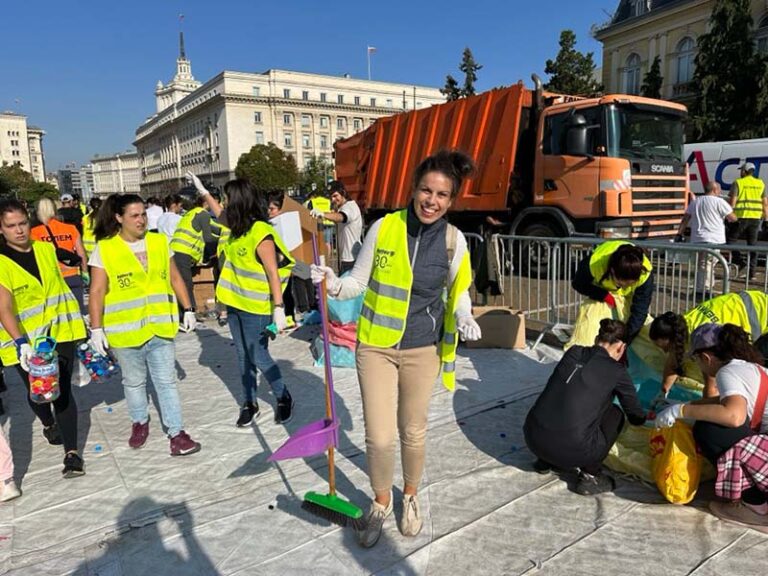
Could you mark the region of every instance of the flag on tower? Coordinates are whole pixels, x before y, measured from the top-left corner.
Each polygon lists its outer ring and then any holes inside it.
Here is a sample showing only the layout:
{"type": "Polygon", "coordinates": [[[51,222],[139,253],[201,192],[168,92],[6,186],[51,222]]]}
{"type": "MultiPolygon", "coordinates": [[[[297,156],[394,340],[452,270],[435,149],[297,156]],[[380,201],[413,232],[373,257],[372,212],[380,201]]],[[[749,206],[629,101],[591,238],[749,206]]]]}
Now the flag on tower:
{"type": "Polygon", "coordinates": [[[180,13],[179,16],[179,21],[182,22],[183,22],[184,18],[184,14],[182,13],[180,13]]]}
{"type": "Polygon", "coordinates": [[[372,54],[376,52],[377,50],[377,48],[376,47],[368,46],[367,48],[368,54],[372,54]]]}

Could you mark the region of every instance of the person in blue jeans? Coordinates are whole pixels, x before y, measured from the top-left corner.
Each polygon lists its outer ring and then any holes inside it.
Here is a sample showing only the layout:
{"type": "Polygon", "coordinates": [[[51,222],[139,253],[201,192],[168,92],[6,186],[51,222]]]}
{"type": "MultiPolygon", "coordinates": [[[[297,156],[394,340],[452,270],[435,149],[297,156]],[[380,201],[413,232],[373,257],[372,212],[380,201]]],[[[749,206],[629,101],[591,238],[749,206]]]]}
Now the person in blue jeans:
{"type": "Polygon", "coordinates": [[[228,203],[222,219],[232,232],[223,246],[224,260],[216,290],[217,300],[227,306],[228,322],[237,352],[244,396],[236,426],[247,427],[260,412],[255,396],[256,384],[255,372],[257,368],[267,380],[277,401],[274,420],[279,424],[290,420],[294,402],[283,381],[280,370],[268,351],[268,326],[273,323],[278,331],[286,330],[287,326],[283,293],[295,261],[273,227],[269,224],[268,195],[254,190],[247,181],[238,179],[229,182],[225,187],[228,203]]]}

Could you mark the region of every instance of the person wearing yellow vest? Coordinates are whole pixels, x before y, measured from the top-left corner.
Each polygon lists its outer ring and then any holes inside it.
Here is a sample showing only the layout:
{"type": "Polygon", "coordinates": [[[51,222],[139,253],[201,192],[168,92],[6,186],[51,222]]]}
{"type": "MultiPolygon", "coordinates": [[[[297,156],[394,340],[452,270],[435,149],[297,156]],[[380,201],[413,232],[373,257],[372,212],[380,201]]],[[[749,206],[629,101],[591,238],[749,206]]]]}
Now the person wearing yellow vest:
{"type": "Polygon", "coordinates": [[[53,244],[31,240],[28,211],[17,200],[6,200],[0,206],[0,230],[3,240],[0,250],[0,360],[6,371],[15,366],[18,375],[29,390],[29,360],[34,354],[32,346],[36,337],[50,334],[57,342],[60,396],[51,404],[37,404],[28,399],[31,408],[43,425],[43,434],[50,444],[63,445],[65,453],[62,475],[67,479],[85,474],[83,461],[77,450],[77,408],[71,385],[72,373],[75,363],[75,343],[85,337],[85,328],[77,301],[65,282],[57,261],[53,244]]]}
{"type": "Polygon", "coordinates": [[[100,198],[94,197],[89,202],[90,211],[83,217],[82,224],[82,242],[87,257],[89,258],[95,247],[95,237],[93,227],[96,214],[100,207],[102,202],[100,198]]]}
{"type": "Polygon", "coordinates": [[[612,308],[616,308],[615,293],[631,300],[629,318],[625,320],[627,327],[627,344],[631,343],[646,321],[654,289],[654,281],[651,263],[642,249],[627,241],[616,240],[604,242],[596,247],[592,253],[583,259],[579,265],[572,281],[573,289],[590,299],[608,304],[612,308]]]}
{"type": "MultiPolygon", "coordinates": [[[[759,232],[762,222],[768,218],[768,198],[764,181],[755,176],[756,166],[750,162],[746,162],[740,167],[741,177],[733,182],[728,200],[733,208],[738,221],[732,225],[728,239],[728,244],[736,244],[744,235],[748,246],[757,245],[759,232]]],[[[732,262],[742,269],[739,275],[749,276],[750,281],[754,279],[757,263],[757,253],[749,253],[749,260],[745,260],[744,255],[740,252],[734,251],[732,255],[732,262]]]]}
{"type": "Polygon", "coordinates": [[[97,244],[89,262],[92,272],[89,308],[91,324],[91,343],[98,352],[105,354],[111,347],[121,367],[125,397],[132,422],[132,431],[128,446],[137,449],[145,445],[149,432],[149,421],[146,382],[149,370],[156,391],[162,420],[170,440],[170,455],[175,456],[189,455],[200,450],[200,444],[192,440],[183,428],[181,407],[176,382],[174,339],[178,329],[175,293],[184,308],[183,329],[188,332],[196,328],[195,314],[182,278],[171,258],[165,236],[147,231],[147,218],[144,203],[137,194],[111,195],[98,214],[95,229],[97,244]]]}
{"type": "MultiPolygon", "coordinates": [[[[330,213],[332,209],[331,199],[320,190],[316,188],[316,184],[313,183],[309,198],[305,201],[303,205],[312,212],[314,217],[321,216],[326,213],[330,213]]],[[[333,239],[335,228],[335,222],[327,218],[322,219],[323,235],[326,246],[326,253],[331,254],[333,239]]]]}
{"type": "Polygon", "coordinates": [[[279,331],[285,330],[287,326],[283,293],[295,261],[274,228],[268,223],[268,195],[256,191],[246,180],[238,179],[227,183],[223,189],[228,201],[221,220],[231,232],[223,246],[224,260],[216,290],[217,300],[226,306],[228,322],[237,353],[244,398],[236,426],[246,427],[261,413],[255,398],[256,382],[256,370],[260,371],[269,384],[276,399],[274,421],[279,424],[288,422],[292,416],[294,401],[283,381],[281,372],[268,350],[268,328],[271,323],[279,331]]]}
{"type": "MultiPolygon", "coordinates": [[[[761,353],[768,352],[768,295],[759,289],[725,294],[703,302],[683,315],[667,312],[654,319],[650,327],[649,338],[660,348],[668,353],[662,376],[662,385],[660,393],[654,402],[661,401],[666,397],[679,376],[684,375],[686,363],[686,356],[690,346],[690,335],[700,326],[707,323],[732,324],[740,327],[750,335],[752,342],[761,353]]],[[[712,397],[717,395],[717,387],[714,378],[705,376],[703,397],[712,397]]]]}
{"type": "Polygon", "coordinates": [[[399,432],[404,482],[403,512],[399,529],[406,536],[417,536],[423,524],[417,493],[424,467],[428,407],[435,381],[442,369],[443,384],[451,391],[455,385],[455,353],[459,334],[467,341],[481,338],[480,328],[472,317],[468,290],[473,279],[465,237],[444,218],[465,179],[474,172],[473,160],[461,152],[441,151],[421,161],[413,176],[412,200],[407,209],[390,214],[374,223],[367,235],[350,274],[340,279],[326,266],[312,266],[313,282],[326,281],[329,294],[340,299],[354,298],[365,291],[362,312],[358,322],[357,370],[363,405],[369,478],[375,496],[363,529],[358,534],[362,547],[372,547],[379,539],[384,521],[393,511],[392,492],[396,436],[399,432]]]}

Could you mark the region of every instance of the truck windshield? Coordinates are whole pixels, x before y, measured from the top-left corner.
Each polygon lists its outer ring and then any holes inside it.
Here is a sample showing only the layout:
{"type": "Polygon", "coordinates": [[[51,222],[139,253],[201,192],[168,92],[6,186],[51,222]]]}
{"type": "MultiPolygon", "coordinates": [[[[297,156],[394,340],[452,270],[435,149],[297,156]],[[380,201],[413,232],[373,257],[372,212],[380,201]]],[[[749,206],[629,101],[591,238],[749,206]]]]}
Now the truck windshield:
{"type": "Polygon", "coordinates": [[[609,107],[608,120],[608,156],[630,159],[659,160],[676,160],[682,162],[684,135],[684,116],[672,113],[666,113],[661,109],[631,105],[609,107]]]}

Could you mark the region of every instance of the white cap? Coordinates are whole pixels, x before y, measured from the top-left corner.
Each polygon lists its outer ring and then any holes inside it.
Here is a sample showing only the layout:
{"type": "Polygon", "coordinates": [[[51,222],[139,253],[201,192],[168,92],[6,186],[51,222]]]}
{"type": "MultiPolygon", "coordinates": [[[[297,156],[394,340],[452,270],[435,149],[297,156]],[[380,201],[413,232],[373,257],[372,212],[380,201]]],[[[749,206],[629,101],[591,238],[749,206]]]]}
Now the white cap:
{"type": "Polygon", "coordinates": [[[756,168],[754,164],[750,162],[744,162],[740,168],[742,170],[747,172],[751,171],[755,171],[756,168]]]}

